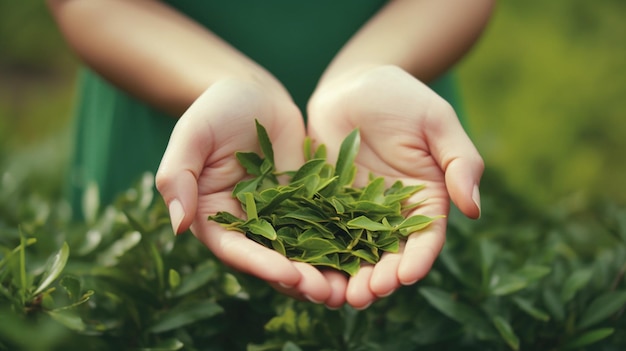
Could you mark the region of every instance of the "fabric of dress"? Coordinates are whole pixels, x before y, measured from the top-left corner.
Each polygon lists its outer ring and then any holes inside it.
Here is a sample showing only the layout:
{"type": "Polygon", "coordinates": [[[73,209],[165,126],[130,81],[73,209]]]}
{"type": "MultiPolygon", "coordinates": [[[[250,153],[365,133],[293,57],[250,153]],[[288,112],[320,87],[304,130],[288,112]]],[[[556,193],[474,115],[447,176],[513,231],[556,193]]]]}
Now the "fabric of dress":
{"type": "MultiPolygon", "coordinates": [[[[328,0],[306,1],[270,0],[205,1],[191,0],[168,0],[168,4],[200,23],[267,69],[284,84],[304,114],[307,100],[313,91],[318,79],[333,57],[356,31],[384,5],[385,1],[353,0],[328,0]]],[[[69,179],[69,197],[75,213],[80,218],[80,202],[86,186],[92,183],[99,185],[101,204],[110,204],[118,194],[132,186],[146,172],[156,172],[176,119],[130,96],[112,85],[92,71],[86,68],[81,71],[76,114],[74,156],[69,179]]],[[[457,98],[452,77],[448,73],[430,86],[458,109],[457,98]]],[[[159,40],[159,33],[155,33],[154,40],[159,40]]]]}

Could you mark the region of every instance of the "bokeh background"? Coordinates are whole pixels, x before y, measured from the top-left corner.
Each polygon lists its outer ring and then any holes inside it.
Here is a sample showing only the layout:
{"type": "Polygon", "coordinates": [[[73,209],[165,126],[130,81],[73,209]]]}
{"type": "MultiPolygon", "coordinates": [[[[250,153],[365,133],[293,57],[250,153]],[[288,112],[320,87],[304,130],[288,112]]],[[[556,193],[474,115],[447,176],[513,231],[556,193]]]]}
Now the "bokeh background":
{"type": "MultiPolygon", "coordinates": [[[[620,204],[626,203],[624,184],[626,180],[626,23],[626,2],[622,0],[602,1],[565,0],[533,1],[499,1],[492,21],[478,45],[458,66],[458,70],[470,133],[483,156],[491,173],[535,206],[548,208],[553,204],[564,201],[588,203],[598,199],[609,199],[620,204]]],[[[42,1],[0,1],[0,186],[22,187],[45,197],[61,197],[65,170],[71,145],[72,109],[78,63],[63,42],[42,1]]]]}

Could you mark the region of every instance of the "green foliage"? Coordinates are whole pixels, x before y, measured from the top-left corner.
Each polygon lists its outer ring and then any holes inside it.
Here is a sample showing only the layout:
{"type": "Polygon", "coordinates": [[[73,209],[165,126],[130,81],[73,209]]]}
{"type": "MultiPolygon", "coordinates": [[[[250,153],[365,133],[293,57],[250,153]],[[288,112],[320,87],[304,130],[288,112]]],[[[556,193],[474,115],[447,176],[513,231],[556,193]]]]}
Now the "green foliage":
{"type": "Polygon", "coordinates": [[[273,147],[265,129],[257,120],[256,125],[260,145],[265,158],[255,153],[238,153],[237,156],[241,164],[253,178],[241,181],[234,188],[232,196],[240,201],[247,217],[239,218],[229,212],[220,212],[208,218],[229,229],[242,232],[255,241],[295,261],[305,262],[315,266],[330,267],[353,275],[357,273],[362,261],[374,264],[378,262],[383,252],[398,252],[402,238],[427,227],[435,219],[421,215],[404,216],[407,210],[420,204],[406,204],[408,199],[424,186],[405,186],[399,181],[385,189],[385,178],[371,176],[368,184],[362,188],[351,187],[357,170],[354,162],[360,146],[360,135],[358,130],[352,131],[341,144],[337,162],[334,167],[326,162],[323,145],[316,151],[311,150],[311,141],[307,140],[304,145],[306,161],[298,170],[284,172],[290,175],[286,185],[279,184],[273,157],[273,147]]]}
{"type": "Polygon", "coordinates": [[[557,0],[549,2],[529,1],[497,1],[493,17],[479,43],[459,67],[459,81],[468,124],[474,141],[489,165],[500,172],[510,186],[520,193],[528,189],[534,189],[527,197],[536,204],[552,203],[570,194],[588,197],[607,197],[625,205],[626,194],[623,190],[623,181],[626,177],[626,164],[622,153],[626,148],[626,124],[623,119],[625,105],[622,97],[626,95],[626,77],[620,74],[626,54],[626,24],[623,20],[626,9],[624,1],[605,1],[594,3],[578,0],[557,0]]]}
{"type": "Polygon", "coordinates": [[[592,205],[593,211],[562,205],[545,212],[530,211],[523,200],[500,188],[492,171],[486,173],[491,189],[483,194],[483,219],[469,222],[456,212],[451,213],[447,244],[429,275],[420,283],[402,288],[361,312],[347,307],[335,310],[279,295],[264,282],[224,267],[191,235],[173,236],[164,204],[155,199],[150,175],[120,196],[114,205],[100,209],[96,190],[87,190],[84,210],[93,213],[85,223],[72,223],[64,205],[21,196],[12,206],[3,206],[0,222],[0,350],[113,350],[368,350],[618,350],[626,347],[626,324],[622,315],[626,302],[626,285],[623,274],[626,269],[626,210],[605,202],[592,205]]]}

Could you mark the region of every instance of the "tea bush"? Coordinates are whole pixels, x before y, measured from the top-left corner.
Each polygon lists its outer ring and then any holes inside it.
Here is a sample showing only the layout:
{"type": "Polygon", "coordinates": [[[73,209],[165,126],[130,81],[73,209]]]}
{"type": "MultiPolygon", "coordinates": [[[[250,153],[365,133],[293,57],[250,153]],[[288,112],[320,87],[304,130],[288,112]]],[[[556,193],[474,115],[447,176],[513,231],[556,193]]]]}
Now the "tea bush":
{"type": "Polygon", "coordinates": [[[120,195],[114,204],[101,209],[95,187],[85,192],[82,223],[73,222],[67,203],[43,198],[10,186],[10,175],[4,173],[0,190],[0,350],[284,350],[547,350],[622,350],[626,348],[626,324],[622,314],[626,301],[626,210],[606,201],[580,206],[574,199],[540,210],[525,205],[524,198],[508,192],[491,170],[484,176],[483,215],[480,221],[469,221],[453,210],[446,245],[428,277],[413,286],[404,287],[361,312],[346,306],[338,310],[294,300],[275,292],[263,282],[225,267],[189,233],[174,238],[164,204],[154,194],[152,176],[147,174],[135,187],[120,195]]]}

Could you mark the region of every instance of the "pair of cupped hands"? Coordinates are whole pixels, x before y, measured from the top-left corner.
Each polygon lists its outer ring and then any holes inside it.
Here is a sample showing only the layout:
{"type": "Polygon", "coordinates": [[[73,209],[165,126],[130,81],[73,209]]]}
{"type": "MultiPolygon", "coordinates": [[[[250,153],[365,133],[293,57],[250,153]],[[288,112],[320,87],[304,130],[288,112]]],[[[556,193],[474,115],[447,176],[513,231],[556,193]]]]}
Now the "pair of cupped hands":
{"type": "Polygon", "coordinates": [[[427,274],[444,244],[446,229],[446,218],[436,219],[426,230],[410,235],[397,253],[386,253],[376,265],[363,265],[357,274],[351,277],[331,269],[319,269],[306,263],[291,261],[277,252],[256,243],[240,233],[227,230],[206,218],[219,211],[242,214],[240,203],[230,195],[234,186],[247,176],[235,156],[236,151],[260,151],[254,120],[258,120],[266,129],[273,145],[277,170],[296,170],[304,163],[303,142],[307,134],[317,144],[326,144],[329,162],[333,163],[337,156],[341,142],[354,128],[359,128],[361,139],[360,149],[356,159],[357,175],[354,186],[364,186],[370,173],[385,177],[389,183],[400,179],[405,185],[422,184],[426,187],[416,194],[418,200],[427,199],[413,212],[431,216],[448,215],[451,200],[469,218],[478,218],[480,214],[479,181],[483,171],[483,160],[462,127],[452,107],[426,85],[396,66],[380,66],[347,74],[319,86],[307,105],[308,119],[306,129],[301,113],[285,91],[266,87],[254,80],[226,79],[216,81],[196,100],[177,122],[156,176],[157,187],[168,207],[174,231],[180,233],[190,228],[194,235],[226,265],[264,280],[284,294],[337,308],[346,303],[358,309],[366,308],[377,299],[391,294],[401,286],[415,283],[427,274]]]}

